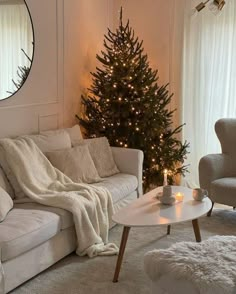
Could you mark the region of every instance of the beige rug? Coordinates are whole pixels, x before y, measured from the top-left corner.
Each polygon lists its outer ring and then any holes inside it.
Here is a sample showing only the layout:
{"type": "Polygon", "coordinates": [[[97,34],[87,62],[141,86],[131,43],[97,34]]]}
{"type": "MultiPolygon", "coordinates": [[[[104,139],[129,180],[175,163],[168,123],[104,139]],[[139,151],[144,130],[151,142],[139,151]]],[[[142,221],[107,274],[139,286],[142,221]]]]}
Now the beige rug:
{"type": "MultiPolygon", "coordinates": [[[[91,259],[84,257],[79,257],[74,254],[72,254],[60,261],[49,269],[39,275],[10,293],[17,294],[98,294],[138,294],[149,293],[149,282],[143,270],[143,257],[146,252],[155,248],[167,248],[172,244],[179,241],[193,241],[195,240],[191,222],[185,222],[185,223],[173,225],[170,236],[166,236],[166,227],[138,228],[132,228],[129,237],[118,283],[112,283],[113,275],[117,257],[98,257],[91,259]]],[[[218,235],[236,235],[236,211],[230,210],[218,209],[213,211],[212,217],[202,217],[199,221],[202,237],[202,239],[206,239],[211,236],[218,235]]],[[[122,226],[117,226],[110,231],[110,241],[114,242],[119,246],[122,230],[122,226]]]]}

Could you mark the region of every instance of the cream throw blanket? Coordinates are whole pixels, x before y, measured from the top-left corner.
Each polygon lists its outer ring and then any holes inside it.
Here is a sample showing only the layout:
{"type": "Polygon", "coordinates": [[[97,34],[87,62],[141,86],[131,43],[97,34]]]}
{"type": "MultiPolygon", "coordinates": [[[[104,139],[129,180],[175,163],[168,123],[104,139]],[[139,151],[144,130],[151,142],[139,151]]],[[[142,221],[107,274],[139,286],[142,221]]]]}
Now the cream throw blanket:
{"type": "MultiPolygon", "coordinates": [[[[113,255],[118,253],[118,249],[116,245],[108,242],[108,235],[109,225],[113,211],[111,196],[108,190],[104,188],[91,186],[86,184],[80,184],[72,182],[68,177],[52,166],[48,160],[31,139],[27,138],[20,138],[15,140],[9,139],[4,139],[0,140],[0,146],[2,147],[6,161],[16,180],[24,194],[36,202],[49,206],[58,207],[70,211],[73,215],[77,237],[77,248],[76,253],[82,256],[87,254],[90,258],[99,255],[113,255]]],[[[13,186],[15,181],[12,181],[13,186]]]]}

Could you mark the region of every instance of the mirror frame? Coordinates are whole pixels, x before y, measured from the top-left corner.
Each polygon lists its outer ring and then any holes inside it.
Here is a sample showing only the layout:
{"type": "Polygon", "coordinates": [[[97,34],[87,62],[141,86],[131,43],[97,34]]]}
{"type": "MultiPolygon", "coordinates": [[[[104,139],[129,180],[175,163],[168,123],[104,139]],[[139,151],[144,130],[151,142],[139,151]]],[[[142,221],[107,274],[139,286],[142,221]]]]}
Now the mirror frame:
{"type": "Polygon", "coordinates": [[[16,91],[8,96],[4,98],[0,99],[0,104],[1,102],[1,101],[5,101],[7,99],[11,98],[17,93],[21,90],[27,80],[29,76],[33,65],[35,49],[35,34],[33,22],[31,14],[27,3],[26,0],[23,0],[24,4],[25,2],[26,9],[27,9],[31,24],[32,30],[33,41],[32,42],[33,47],[32,52],[31,63],[29,72],[27,77],[23,83],[22,84],[20,88],[16,89],[16,91]]]}

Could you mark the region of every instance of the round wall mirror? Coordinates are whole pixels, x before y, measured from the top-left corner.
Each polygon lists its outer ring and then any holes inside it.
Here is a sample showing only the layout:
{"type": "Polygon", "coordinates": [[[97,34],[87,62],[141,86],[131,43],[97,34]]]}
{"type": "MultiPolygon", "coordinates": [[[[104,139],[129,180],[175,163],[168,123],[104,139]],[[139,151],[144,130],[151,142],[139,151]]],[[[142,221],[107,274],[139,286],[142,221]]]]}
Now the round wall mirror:
{"type": "Polygon", "coordinates": [[[0,100],[2,100],[10,97],[18,91],[23,85],[29,74],[33,59],[34,47],[34,35],[32,22],[28,7],[24,0],[0,0],[0,73],[0,100]]]}

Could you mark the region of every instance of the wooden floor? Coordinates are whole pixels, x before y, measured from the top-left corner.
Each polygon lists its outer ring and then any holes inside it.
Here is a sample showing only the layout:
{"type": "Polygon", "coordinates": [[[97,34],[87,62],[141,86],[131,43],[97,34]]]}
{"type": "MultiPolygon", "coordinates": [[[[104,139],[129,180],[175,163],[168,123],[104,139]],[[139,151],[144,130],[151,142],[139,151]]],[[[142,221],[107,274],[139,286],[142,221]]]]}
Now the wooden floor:
{"type": "Polygon", "coordinates": [[[228,209],[233,209],[233,207],[221,204],[215,203],[214,206],[214,208],[228,209]]]}

